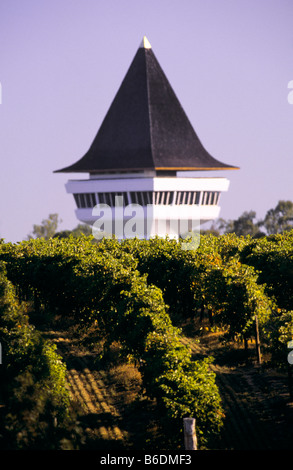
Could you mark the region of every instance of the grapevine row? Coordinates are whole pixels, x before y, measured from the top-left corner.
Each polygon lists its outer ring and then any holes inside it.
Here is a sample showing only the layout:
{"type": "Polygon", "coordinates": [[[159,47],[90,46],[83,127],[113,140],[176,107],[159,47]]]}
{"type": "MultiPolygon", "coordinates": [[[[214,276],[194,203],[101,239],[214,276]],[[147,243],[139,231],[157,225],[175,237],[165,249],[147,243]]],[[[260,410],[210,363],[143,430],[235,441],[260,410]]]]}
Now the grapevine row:
{"type": "Polygon", "coordinates": [[[149,396],[156,399],[161,408],[172,421],[187,416],[196,416],[198,436],[202,443],[221,427],[223,414],[220,397],[209,358],[199,361],[193,361],[190,349],[182,340],[180,327],[183,322],[207,315],[212,326],[218,326],[224,329],[227,342],[242,339],[245,343],[255,335],[255,319],[258,319],[262,347],[267,348],[275,365],[286,364],[286,344],[293,336],[293,289],[292,285],[293,263],[293,231],[283,234],[256,240],[228,234],[221,237],[203,236],[198,250],[183,250],[181,244],[176,241],[167,239],[141,240],[104,240],[98,244],[89,237],[62,239],[37,239],[14,244],[1,242],[0,247],[0,258],[5,264],[8,278],[15,287],[19,300],[33,300],[35,308],[71,316],[84,325],[96,324],[104,341],[104,352],[108,349],[113,341],[120,341],[125,354],[134,359],[142,374],[144,388],[149,396]]]}
{"type": "Polygon", "coordinates": [[[1,258],[5,261],[9,278],[18,287],[19,296],[43,304],[48,311],[56,311],[73,315],[78,322],[97,325],[105,341],[105,350],[115,341],[120,341],[126,354],[132,356],[141,370],[144,389],[149,397],[156,398],[160,409],[172,420],[181,420],[183,416],[196,416],[198,436],[202,443],[211,434],[219,430],[222,422],[222,412],[220,398],[215,381],[215,374],[209,369],[210,360],[193,361],[189,350],[181,342],[181,331],[172,324],[166,309],[161,290],[157,287],[148,285],[145,277],[138,272],[135,258],[131,254],[121,251],[118,256],[92,243],[88,238],[77,240],[32,240],[15,245],[3,244],[1,248],[1,258]]]}

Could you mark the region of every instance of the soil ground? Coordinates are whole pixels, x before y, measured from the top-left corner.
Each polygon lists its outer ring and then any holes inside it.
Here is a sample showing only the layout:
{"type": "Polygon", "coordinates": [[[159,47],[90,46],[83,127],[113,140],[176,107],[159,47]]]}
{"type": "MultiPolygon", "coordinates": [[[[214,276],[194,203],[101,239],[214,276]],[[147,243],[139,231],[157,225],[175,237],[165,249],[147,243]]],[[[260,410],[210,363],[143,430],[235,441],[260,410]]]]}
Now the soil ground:
{"type": "Polygon", "coordinates": [[[211,334],[205,337],[200,345],[194,344],[194,340],[185,338],[185,342],[191,347],[195,357],[205,354],[211,354],[215,359],[211,366],[216,374],[216,381],[219,388],[225,414],[224,426],[219,437],[211,445],[213,449],[246,450],[274,450],[293,449],[293,404],[290,400],[287,373],[257,365],[254,359],[254,345],[250,345],[250,360],[247,361],[247,356],[242,348],[233,346],[223,347],[216,336],[211,334]]]}

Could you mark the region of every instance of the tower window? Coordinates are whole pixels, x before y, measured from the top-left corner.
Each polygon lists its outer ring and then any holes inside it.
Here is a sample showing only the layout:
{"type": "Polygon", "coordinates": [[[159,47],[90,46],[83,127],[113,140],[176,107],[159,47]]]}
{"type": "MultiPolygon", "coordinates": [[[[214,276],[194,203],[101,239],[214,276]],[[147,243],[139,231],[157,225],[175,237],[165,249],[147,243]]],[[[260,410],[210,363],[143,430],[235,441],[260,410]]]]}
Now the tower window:
{"type": "Polygon", "coordinates": [[[216,205],[218,204],[220,192],[209,191],[205,191],[204,193],[203,191],[202,201],[202,205],[216,205]]]}
{"type": "Polygon", "coordinates": [[[194,192],[193,192],[192,196],[192,200],[191,204],[199,204],[200,200],[200,192],[196,191],[194,192]]]}
{"type": "Polygon", "coordinates": [[[121,206],[121,200],[115,198],[119,196],[123,198],[122,201],[122,205],[124,206],[129,204],[128,197],[128,193],[126,192],[102,192],[97,194],[97,199],[98,199],[97,203],[102,204],[106,204],[110,206],[110,207],[114,207],[118,202],[118,206],[121,206]]]}
{"type": "Polygon", "coordinates": [[[125,192],[103,192],[95,194],[96,193],[81,193],[73,194],[78,209],[79,208],[93,208],[97,203],[106,204],[113,208],[116,204],[121,205],[121,201],[116,199],[116,195],[122,197],[122,205],[126,206],[132,203],[138,204],[145,207],[147,204],[166,205],[170,205],[174,203],[177,205],[185,204],[190,205],[197,205],[201,202],[202,205],[217,205],[219,200],[220,192],[214,191],[203,191],[202,193],[198,191],[153,191],[133,191],[129,193],[125,192]]]}
{"type": "Polygon", "coordinates": [[[86,208],[86,206],[85,195],[81,193],[80,196],[80,207],[82,208],[86,208]]]}
{"type": "Polygon", "coordinates": [[[96,204],[96,195],[93,193],[76,193],[78,194],[73,194],[78,209],[79,208],[91,208],[95,206],[96,204]]]}

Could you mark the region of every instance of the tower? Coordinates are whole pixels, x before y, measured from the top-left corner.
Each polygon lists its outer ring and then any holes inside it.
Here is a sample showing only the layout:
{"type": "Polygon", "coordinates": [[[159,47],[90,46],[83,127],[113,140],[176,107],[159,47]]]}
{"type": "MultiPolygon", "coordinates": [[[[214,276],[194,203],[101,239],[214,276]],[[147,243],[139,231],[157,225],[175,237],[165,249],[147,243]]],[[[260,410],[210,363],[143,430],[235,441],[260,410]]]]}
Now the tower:
{"type": "Polygon", "coordinates": [[[67,192],[73,194],[77,206],[76,215],[80,221],[101,228],[102,232],[115,234],[119,239],[134,236],[149,238],[154,235],[176,237],[193,229],[196,224],[217,218],[220,212],[219,201],[221,192],[228,190],[230,180],[220,177],[197,177],[198,171],[239,169],[221,162],[210,155],[201,143],[156,58],[148,40],[145,36],[102,123],[87,153],[72,165],[55,171],[67,173],[73,172],[88,173],[89,179],[69,180],[66,184],[67,192]]]}

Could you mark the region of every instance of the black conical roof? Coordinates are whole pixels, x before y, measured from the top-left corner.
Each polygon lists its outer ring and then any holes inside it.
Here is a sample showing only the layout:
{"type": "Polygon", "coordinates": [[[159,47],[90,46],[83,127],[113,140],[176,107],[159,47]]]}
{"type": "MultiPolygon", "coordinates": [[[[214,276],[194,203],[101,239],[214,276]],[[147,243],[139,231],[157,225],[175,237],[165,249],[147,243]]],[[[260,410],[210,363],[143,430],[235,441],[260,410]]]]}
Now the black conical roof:
{"type": "Polygon", "coordinates": [[[197,136],[172,88],[158,62],[146,39],[138,50],[93,142],[87,153],[75,163],[55,172],[95,172],[149,170],[221,170],[238,168],[223,163],[212,157],[205,149],[197,136]]]}

